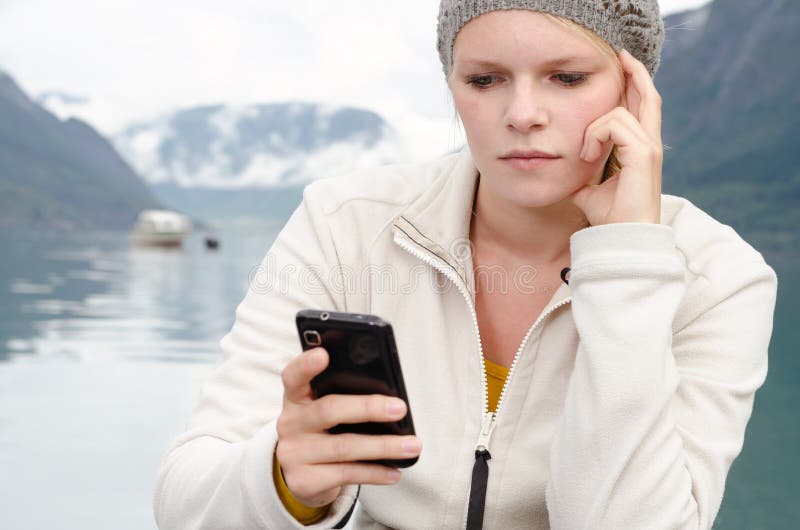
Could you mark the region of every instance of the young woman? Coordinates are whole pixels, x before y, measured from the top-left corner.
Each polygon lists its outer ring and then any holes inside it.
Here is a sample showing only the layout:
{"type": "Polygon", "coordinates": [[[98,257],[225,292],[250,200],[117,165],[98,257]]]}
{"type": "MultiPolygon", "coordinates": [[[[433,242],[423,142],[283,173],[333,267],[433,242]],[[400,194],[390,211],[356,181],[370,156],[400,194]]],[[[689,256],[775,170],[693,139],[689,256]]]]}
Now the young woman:
{"type": "Polygon", "coordinates": [[[177,439],[165,459],[158,480],[154,511],[161,528],[340,528],[351,518],[354,528],[616,528],[635,529],[710,528],[719,509],[729,466],[740,452],[755,393],[765,379],[777,280],[762,256],[736,234],[681,197],[662,195],[661,99],[653,83],[664,35],[656,0],[444,0],[440,6],[438,51],[469,144],[461,152],[423,164],[384,167],[308,185],[302,202],[275,241],[221,345],[226,358],[208,382],[186,432],[177,439]],[[384,396],[335,395],[313,400],[308,381],[328,365],[327,352],[318,347],[301,354],[293,319],[298,310],[308,308],[378,314],[393,324],[418,436],[329,435],[325,429],[341,423],[397,420],[407,413],[404,402],[384,396]],[[359,461],[418,456],[418,463],[401,471],[359,461]]]}

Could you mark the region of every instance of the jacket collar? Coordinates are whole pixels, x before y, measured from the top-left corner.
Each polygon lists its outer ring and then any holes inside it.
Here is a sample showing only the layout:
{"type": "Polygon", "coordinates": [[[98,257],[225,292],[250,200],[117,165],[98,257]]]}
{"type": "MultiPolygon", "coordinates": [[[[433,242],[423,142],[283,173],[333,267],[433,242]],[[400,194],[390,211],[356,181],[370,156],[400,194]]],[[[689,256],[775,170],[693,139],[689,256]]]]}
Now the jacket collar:
{"type": "Polygon", "coordinates": [[[468,238],[475,191],[478,183],[478,173],[468,147],[464,146],[461,150],[444,158],[434,181],[431,185],[404,210],[401,216],[429,238],[446,247],[450,246],[453,241],[468,238]]]}
{"type": "Polygon", "coordinates": [[[470,286],[471,257],[469,239],[470,224],[475,194],[479,176],[468,147],[464,146],[459,152],[444,157],[436,167],[437,173],[430,184],[422,194],[409,204],[395,220],[393,229],[396,236],[407,237],[433,254],[455,270],[466,284],[470,286]]]}

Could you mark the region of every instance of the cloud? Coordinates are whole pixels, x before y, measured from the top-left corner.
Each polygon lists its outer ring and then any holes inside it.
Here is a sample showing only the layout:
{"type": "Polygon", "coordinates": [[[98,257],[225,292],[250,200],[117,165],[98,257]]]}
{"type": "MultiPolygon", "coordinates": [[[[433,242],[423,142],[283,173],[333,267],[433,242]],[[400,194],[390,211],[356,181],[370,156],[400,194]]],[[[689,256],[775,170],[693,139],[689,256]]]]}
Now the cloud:
{"type": "MultiPolygon", "coordinates": [[[[268,2],[253,0],[230,0],[224,3],[210,0],[113,0],[38,0],[14,1],[0,1],[0,67],[9,70],[32,96],[54,90],[87,95],[90,101],[80,106],[80,115],[110,135],[132,121],[149,118],[165,110],[212,103],[246,104],[293,100],[352,105],[372,109],[386,117],[399,116],[449,134],[452,121],[451,105],[435,48],[437,2],[433,0],[406,0],[392,3],[363,0],[268,2]]],[[[662,12],[703,4],[706,0],[661,0],[662,12]]]]}

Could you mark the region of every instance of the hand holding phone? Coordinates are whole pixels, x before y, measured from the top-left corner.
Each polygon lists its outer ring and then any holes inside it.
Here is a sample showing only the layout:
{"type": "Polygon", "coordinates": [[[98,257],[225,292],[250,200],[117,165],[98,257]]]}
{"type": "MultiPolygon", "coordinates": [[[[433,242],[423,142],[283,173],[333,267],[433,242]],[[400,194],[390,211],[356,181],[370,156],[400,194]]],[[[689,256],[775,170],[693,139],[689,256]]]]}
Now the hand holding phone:
{"type": "Polygon", "coordinates": [[[421,450],[421,444],[416,436],[392,434],[361,434],[350,432],[331,434],[330,430],[342,425],[354,425],[368,423],[384,424],[399,421],[406,417],[408,410],[404,399],[383,394],[352,395],[332,393],[316,397],[312,388],[312,380],[331,366],[331,358],[324,347],[312,347],[291,361],[283,370],[282,379],[284,390],[283,408],[277,422],[278,440],[276,455],[286,482],[295,497],[306,506],[325,506],[335,499],[344,485],[353,484],[390,485],[400,480],[400,470],[372,461],[387,461],[416,460],[421,450]]]}

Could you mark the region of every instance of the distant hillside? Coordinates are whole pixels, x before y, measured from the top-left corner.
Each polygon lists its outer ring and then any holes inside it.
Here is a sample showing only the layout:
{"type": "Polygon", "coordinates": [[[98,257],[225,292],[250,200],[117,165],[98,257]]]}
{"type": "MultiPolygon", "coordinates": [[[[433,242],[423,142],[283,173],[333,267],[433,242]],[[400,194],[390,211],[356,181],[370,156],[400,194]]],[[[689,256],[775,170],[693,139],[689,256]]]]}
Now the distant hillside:
{"type": "Polygon", "coordinates": [[[114,137],[115,144],[146,178],[157,196],[167,204],[208,219],[237,216],[285,217],[296,207],[303,186],[314,179],[367,166],[375,166],[399,159],[393,132],[380,116],[368,110],[295,102],[242,106],[211,105],[180,110],[149,122],[134,124],[114,137]]]}
{"type": "Polygon", "coordinates": [[[665,154],[664,191],[685,196],[721,221],[731,225],[760,250],[771,252],[800,250],[797,227],[800,223],[800,151],[796,134],[800,127],[800,64],[796,56],[800,50],[796,32],[800,25],[800,3],[787,0],[717,0],[701,9],[666,17],[667,32],[662,62],[655,81],[664,101],[664,143],[671,147],[665,154]]]}
{"type": "Polygon", "coordinates": [[[75,119],[61,121],[29,98],[6,73],[0,72],[0,224],[3,228],[16,227],[59,228],[127,228],[131,226],[139,210],[158,205],[146,186],[106,140],[87,124],[75,119]]]}

